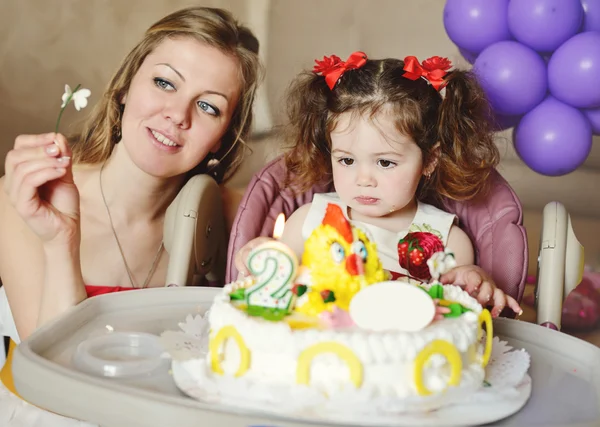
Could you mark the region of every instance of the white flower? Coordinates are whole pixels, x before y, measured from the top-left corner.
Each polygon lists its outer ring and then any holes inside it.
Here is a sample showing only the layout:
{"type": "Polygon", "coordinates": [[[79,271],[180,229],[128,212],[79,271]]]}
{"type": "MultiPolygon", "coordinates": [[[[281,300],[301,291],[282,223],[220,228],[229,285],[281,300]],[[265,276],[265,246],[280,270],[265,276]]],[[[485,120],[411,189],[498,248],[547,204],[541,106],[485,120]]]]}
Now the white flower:
{"type": "Polygon", "coordinates": [[[91,91],[88,89],[80,89],[81,85],[77,85],[73,91],[67,83],[65,86],[65,92],[62,96],[62,102],[60,111],[57,120],[55,128],[55,132],[58,133],[59,131],[59,126],[62,115],[65,109],[68,104],[72,100],[77,111],[81,110],[87,106],[88,102],[87,98],[91,95],[91,91]]]}
{"type": "Polygon", "coordinates": [[[455,267],[457,264],[453,253],[447,249],[443,253],[442,251],[432,254],[431,256],[427,261],[431,276],[433,279],[438,280],[440,276],[455,267]]]}
{"type": "Polygon", "coordinates": [[[62,103],[61,108],[63,108],[72,100],[77,111],[79,111],[87,106],[88,102],[87,98],[91,95],[91,91],[85,88],[79,89],[79,85],[73,92],[67,83],[65,86],[65,92],[62,96],[62,103]]]}

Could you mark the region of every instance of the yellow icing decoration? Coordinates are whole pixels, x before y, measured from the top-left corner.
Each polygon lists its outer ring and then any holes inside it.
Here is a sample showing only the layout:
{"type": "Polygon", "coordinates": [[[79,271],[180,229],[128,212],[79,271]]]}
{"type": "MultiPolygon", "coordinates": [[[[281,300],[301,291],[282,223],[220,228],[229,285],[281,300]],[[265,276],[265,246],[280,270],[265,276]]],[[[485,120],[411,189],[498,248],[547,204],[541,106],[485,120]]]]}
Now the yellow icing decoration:
{"type": "Polygon", "coordinates": [[[212,371],[223,376],[224,372],[221,365],[221,360],[219,356],[219,351],[222,344],[228,339],[233,339],[236,343],[240,352],[240,364],[237,371],[234,375],[238,377],[242,376],[249,368],[250,364],[250,352],[241,336],[234,326],[229,325],[220,329],[215,336],[210,339],[209,348],[212,371]]]}
{"type": "Polygon", "coordinates": [[[432,355],[437,354],[444,356],[450,365],[451,371],[450,377],[447,386],[456,386],[460,384],[462,373],[462,360],[460,354],[454,345],[444,340],[435,340],[426,346],[417,356],[414,363],[414,380],[417,392],[420,396],[426,396],[433,393],[425,387],[423,380],[423,369],[426,363],[432,355]]]}
{"type": "Polygon", "coordinates": [[[482,329],[482,323],[485,323],[486,327],[486,340],[484,352],[481,359],[481,364],[485,368],[489,361],[491,355],[493,338],[493,331],[492,318],[490,313],[487,309],[483,309],[479,316],[478,327],[478,332],[477,334],[478,340],[481,339],[483,330],[482,329]]]}
{"type": "Polygon", "coordinates": [[[353,296],[366,286],[386,280],[386,273],[383,269],[377,253],[376,245],[368,239],[364,231],[357,228],[352,229],[355,242],[348,242],[338,230],[329,224],[319,224],[305,242],[302,263],[310,272],[311,282],[309,286],[312,292],[308,292],[308,297],[296,310],[305,314],[316,316],[326,310],[331,310],[332,303],[323,303],[320,292],[324,290],[329,290],[333,292],[336,298],[335,305],[344,310],[348,310],[349,304],[353,296]],[[347,260],[354,250],[353,244],[363,242],[366,253],[366,259],[364,263],[364,275],[352,275],[347,264],[347,260]],[[338,258],[334,257],[333,245],[338,248],[338,258]]]}
{"type": "Polygon", "coordinates": [[[299,318],[287,317],[282,320],[289,325],[291,329],[295,330],[308,329],[321,329],[321,325],[318,320],[312,318],[305,318],[303,319],[299,318]]]}
{"type": "Polygon", "coordinates": [[[357,389],[361,386],[363,381],[363,368],[361,362],[353,352],[347,347],[341,344],[334,342],[323,342],[314,345],[302,351],[298,359],[297,364],[296,383],[303,385],[309,385],[310,381],[310,369],[311,363],[315,356],[324,353],[334,353],[346,363],[350,371],[350,379],[357,389]]]}

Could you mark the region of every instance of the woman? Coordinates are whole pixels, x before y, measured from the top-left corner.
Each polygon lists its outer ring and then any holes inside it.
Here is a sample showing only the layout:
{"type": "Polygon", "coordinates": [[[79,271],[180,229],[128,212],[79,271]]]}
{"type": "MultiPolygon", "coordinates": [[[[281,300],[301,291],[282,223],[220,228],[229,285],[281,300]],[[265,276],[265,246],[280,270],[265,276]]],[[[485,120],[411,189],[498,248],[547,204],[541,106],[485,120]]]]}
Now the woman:
{"type": "MultiPolygon", "coordinates": [[[[243,146],[251,127],[252,105],[259,78],[258,41],[248,29],[238,24],[230,14],[224,10],[196,7],[175,12],[150,27],[141,41],[126,57],[88,121],[81,136],[71,146],[61,134],[23,135],[17,137],[13,150],[8,153],[2,183],[5,193],[0,196],[0,271],[20,339],[24,339],[36,329],[88,297],[100,293],[129,289],[164,286],[168,258],[162,244],[164,213],[190,175],[211,172],[220,181],[228,177],[241,160],[243,146]]],[[[6,366],[2,377],[8,378],[6,366]]]]}

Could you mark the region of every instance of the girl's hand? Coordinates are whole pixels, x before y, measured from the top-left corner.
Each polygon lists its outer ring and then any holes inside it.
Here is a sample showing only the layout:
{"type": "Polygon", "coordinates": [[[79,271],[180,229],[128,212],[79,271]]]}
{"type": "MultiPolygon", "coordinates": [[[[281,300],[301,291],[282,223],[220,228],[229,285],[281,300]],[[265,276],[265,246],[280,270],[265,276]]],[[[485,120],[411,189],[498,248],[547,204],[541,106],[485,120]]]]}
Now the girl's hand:
{"type": "Polygon", "coordinates": [[[73,180],[71,157],[71,152],[64,136],[54,133],[38,135],[21,135],[16,138],[14,148],[6,155],[4,189],[17,212],[31,229],[45,243],[65,243],[71,241],[79,231],[79,194],[73,180]]]}
{"type": "Polygon", "coordinates": [[[238,279],[244,278],[250,274],[247,265],[248,258],[251,251],[258,246],[274,239],[267,237],[258,237],[251,240],[247,243],[235,254],[234,258],[234,262],[235,266],[238,271],[238,279]]]}
{"type": "Polygon", "coordinates": [[[475,265],[469,265],[456,267],[441,276],[440,281],[444,284],[453,284],[461,286],[483,306],[493,305],[491,312],[492,317],[498,317],[506,305],[518,315],[522,313],[522,309],[516,300],[510,296],[506,295],[502,290],[496,287],[492,278],[481,268],[475,265]]]}
{"type": "Polygon", "coordinates": [[[439,305],[439,301],[438,299],[434,299],[436,310],[434,318],[434,320],[440,320],[444,319],[444,314],[450,313],[451,312],[450,308],[442,306],[439,305]]]}

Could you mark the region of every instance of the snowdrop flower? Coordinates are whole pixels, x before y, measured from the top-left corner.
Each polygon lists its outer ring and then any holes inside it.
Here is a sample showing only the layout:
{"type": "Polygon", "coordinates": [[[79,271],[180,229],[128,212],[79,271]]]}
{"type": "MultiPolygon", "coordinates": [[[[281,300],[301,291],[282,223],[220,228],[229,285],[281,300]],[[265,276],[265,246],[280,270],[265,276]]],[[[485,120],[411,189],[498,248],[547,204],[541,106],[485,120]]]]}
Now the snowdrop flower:
{"type": "Polygon", "coordinates": [[[443,253],[442,251],[432,254],[431,257],[427,260],[427,264],[430,270],[431,277],[436,280],[442,275],[456,266],[457,264],[453,253],[447,249],[443,253]]]}
{"type": "Polygon", "coordinates": [[[88,102],[88,98],[91,94],[91,90],[79,87],[82,85],[77,85],[73,91],[67,83],[65,86],[65,92],[62,96],[62,100],[61,109],[57,120],[56,127],[55,131],[58,132],[60,121],[63,113],[67,105],[68,105],[72,100],[77,111],[79,111],[87,106],[88,102]]]}
{"type": "Polygon", "coordinates": [[[91,91],[88,89],[79,89],[80,85],[75,88],[75,91],[71,91],[70,85],[66,84],[65,87],[65,92],[62,96],[62,103],[61,108],[65,108],[69,101],[73,100],[76,110],[79,111],[87,106],[88,101],[87,98],[91,95],[91,91]]]}

